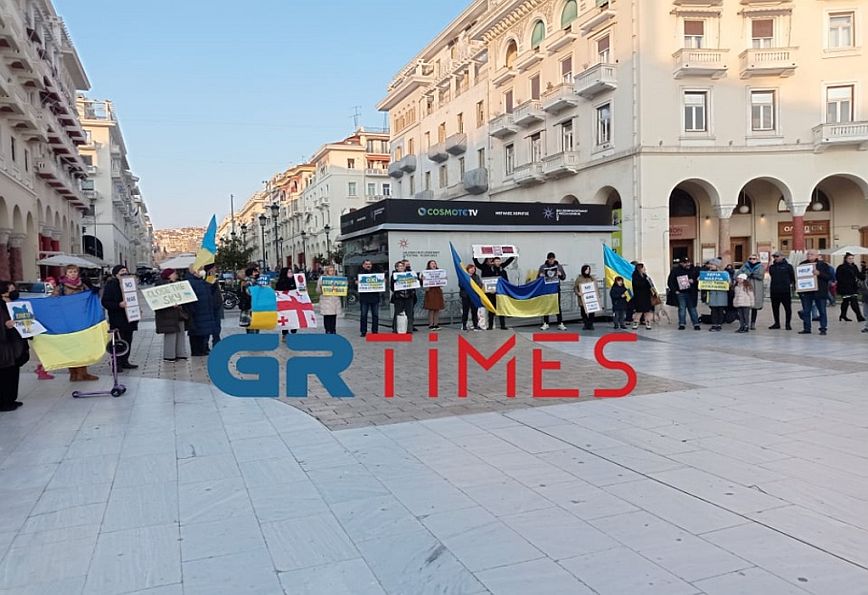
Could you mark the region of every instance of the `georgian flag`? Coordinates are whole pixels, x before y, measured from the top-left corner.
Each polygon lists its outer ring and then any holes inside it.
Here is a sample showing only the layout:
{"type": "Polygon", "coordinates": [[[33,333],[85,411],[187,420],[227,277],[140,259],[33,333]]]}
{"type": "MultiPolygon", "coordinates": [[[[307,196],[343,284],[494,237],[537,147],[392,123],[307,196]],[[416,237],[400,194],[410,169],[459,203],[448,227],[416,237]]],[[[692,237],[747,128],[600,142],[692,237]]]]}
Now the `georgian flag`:
{"type": "Polygon", "coordinates": [[[277,302],[277,327],[283,330],[311,328],[317,328],[317,322],[314,307],[307,292],[303,293],[295,290],[276,292],[277,302]]]}

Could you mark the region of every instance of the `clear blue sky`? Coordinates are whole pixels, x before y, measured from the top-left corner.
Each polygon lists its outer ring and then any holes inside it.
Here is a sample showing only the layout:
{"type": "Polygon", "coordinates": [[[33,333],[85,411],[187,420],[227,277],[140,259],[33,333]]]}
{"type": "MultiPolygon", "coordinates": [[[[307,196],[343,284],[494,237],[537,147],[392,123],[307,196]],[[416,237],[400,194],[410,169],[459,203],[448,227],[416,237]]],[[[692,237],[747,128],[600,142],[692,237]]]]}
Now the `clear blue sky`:
{"type": "Polygon", "coordinates": [[[110,0],[54,0],[58,13],[64,18],[93,87],[88,96],[115,101],[134,173],[141,178],[140,185],[156,228],[205,225],[213,212],[221,217],[229,211],[229,193],[236,195],[236,208],[272,174],[311,155],[322,143],[337,140],[352,131],[354,106],[361,106],[361,125],[382,127],[384,115],[375,109],[393,75],[469,4],[471,0],[250,0],[246,2],[222,0],[149,0],[145,2],[110,0]]]}

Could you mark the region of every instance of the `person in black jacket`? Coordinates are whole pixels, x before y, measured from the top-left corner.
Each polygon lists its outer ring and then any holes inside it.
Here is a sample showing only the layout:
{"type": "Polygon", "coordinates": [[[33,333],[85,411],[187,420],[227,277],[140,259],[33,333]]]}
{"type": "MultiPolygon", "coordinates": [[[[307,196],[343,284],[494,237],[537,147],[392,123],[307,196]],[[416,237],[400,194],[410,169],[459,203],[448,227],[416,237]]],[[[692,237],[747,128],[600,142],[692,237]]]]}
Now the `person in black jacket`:
{"type": "Polygon", "coordinates": [[[112,275],[105,284],[101,301],[108,314],[109,327],[118,331],[121,339],[126,342],[129,347],[127,354],[118,358],[118,364],[121,369],[135,369],[139,367],[129,361],[132,345],[133,334],[138,328],[138,322],[129,322],[126,315],[126,304],[120,282],[120,278],[129,275],[127,268],[123,265],[116,265],[112,270],[112,275]]]}
{"type": "Polygon", "coordinates": [[[667,303],[671,302],[669,296],[674,296],[675,304],[678,308],[678,329],[683,331],[686,327],[686,320],[688,312],[695,331],[701,329],[697,310],[698,300],[698,282],[699,272],[687,258],[682,258],[678,266],[673,268],[667,280],[667,303]]]}
{"type": "Polygon", "coordinates": [[[393,319],[393,333],[397,333],[397,322],[398,316],[402,313],[406,315],[408,319],[407,332],[412,332],[411,320],[412,320],[410,311],[413,307],[415,290],[411,289],[395,290],[395,273],[402,273],[406,270],[404,261],[396,261],[395,268],[390,279],[391,302],[394,306],[393,319]]]}
{"type": "Polygon", "coordinates": [[[802,307],[800,315],[803,321],[803,330],[798,334],[811,334],[812,311],[815,306],[819,313],[820,322],[819,331],[820,335],[827,335],[827,309],[829,290],[829,283],[834,275],[834,270],[826,263],[818,259],[818,250],[807,250],[807,258],[799,265],[813,264],[817,287],[816,291],[801,292],[799,295],[802,307]]]}
{"type": "MultiPolygon", "coordinates": [[[[293,291],[297,289],[297,286],[294,275],[288,267],[282,267],[275,284],[275,291],[281,292],[288,291],[293,291]]],[[[281,329],[281,336],[285,336],[290,333],[295,334],[297,333],[297,329],[281,329]]]]}
{"type": "Polygon", "coordinates": [[[839,321],[851,321],[852,319],[847,318],[847,311],[848,307],[852,307],[858,321],[863,323],[865,320],[860,311],[859,306],[860,299],[859,290],[859,281],[865,280],[865,276],[859,269],[855,262],[855,256],[847,251],[843,263],[837,267],[836,271],[837,287],[837,293],[842,299],[840,310],[839,321]]]}
{"type": "Polygon", "coordinates": [[[792,308],[792,295],[795,290],[796,281],[794,268],[783,256],[780,252],[776,251],[772,255],[773,261],[768,270],[770,278],[770,295],[772,311],[774,322],[768,329],[780,329],[780,306],[783,305],[785,314],[785,330],[792,330],[791,324],[792,308]]]}
{"type": "Polygon", "coordinates": [[[18,398],[20,374],[20,369],[29,359],[29,347],[27,341],[21,337],[9,315],[6,303],[16,301],[19,297],[19,293],[15,285],[10,281],[0,281],[0,325],[0,379],[0,411],[13,411],[23,404],[18,398]]]}
{"type": "Polygon", "coordinates": [[[636,263],[632,278],[632,287],[634,311],[633,315],[632,326],[634,330],[638,328],[639,322],[637,315],[645,314],[645,329],[652,330],[651,322],[653,318],[654,307],[652,303],[652,299],[656,294],[652,280],[647,274],[643,263],[636,263]]]}
{"type": "MultiPolygon", "coordinates": [[[[357,294],[360,307],[360,336],[365,337],[367,333],[369,312],[371,316],[371,334],[378,334],[379,322],[380,292],[360,292],[357,294]]],[[[372,261],[366,258],[362,263],[359,274],[371,274],[375,273],[372,261]]],[[[358,290],[358,277],[356,283],[358,290]]]]}
{"type": "MultiPolygon", "coordinates": [[[[478,259],[472,258],[480,274],[482,279],[500,277],[508,282],[508,276],[505,269],[513,262],[514,256],[503,261],[498,257],[493,258],[486,258],[484,262],[480,263],[478,259]]],[[[487,328],[491,331],[494,327],[494,321],[495,313],[489,311],[487,328]]],[[[486,295],[496,308],[496,293],[486,293],[486,295]]],[[[506,330],[505,316],[499,316],[500,330],[506,330]]]]}

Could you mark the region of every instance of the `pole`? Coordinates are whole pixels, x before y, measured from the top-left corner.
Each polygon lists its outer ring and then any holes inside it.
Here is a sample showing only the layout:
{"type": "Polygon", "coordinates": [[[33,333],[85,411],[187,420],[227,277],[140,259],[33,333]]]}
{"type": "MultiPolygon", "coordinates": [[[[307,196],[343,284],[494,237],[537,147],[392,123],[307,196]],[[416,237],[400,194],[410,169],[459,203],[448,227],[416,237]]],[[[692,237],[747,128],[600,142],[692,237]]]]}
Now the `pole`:
{"type": "Polygon", "coordinates": [[[234,234],[235,233],[235,229],[234,206],[234,194],[230,194],[230,208],[231,226],[231,230],[234,234]]]}
{"type": "Polygon", "coordinates": [[[264,272],[266,263],[265,258],[265,243],[264,234],[265,226],[260,224],[261,236],[261,249],[262,253],[261,264],[261,268],[264,272]]]}
{"type": "Polygon", "coordinates": [[[278,228],[277,217],[273,217],[274,239],[275,247],[276,269],[274,270],[279,270],[281,267],[279,249],[278,232],[278,228]]]}

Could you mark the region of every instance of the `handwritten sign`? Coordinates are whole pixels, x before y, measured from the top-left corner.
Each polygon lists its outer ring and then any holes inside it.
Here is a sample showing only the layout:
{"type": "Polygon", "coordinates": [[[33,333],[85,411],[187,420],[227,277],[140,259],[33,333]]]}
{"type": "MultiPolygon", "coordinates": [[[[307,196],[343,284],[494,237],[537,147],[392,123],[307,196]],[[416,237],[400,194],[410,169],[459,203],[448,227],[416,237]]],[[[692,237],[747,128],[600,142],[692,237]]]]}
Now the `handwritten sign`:
{"type": "Polygon", "coordinates": [[[796,292],[808,292],[817,291],[818,289],[817,277],[815,275],[815,264],[811,263],[812,264],[804,264],[796,266],[796,292]]]}
{"type": "Polygon", "coordinates": [[[358,293],[370,293],[385,292],[385,273],[364,273],[358,275],[358,293]]]}
{"type": "Polygon", "coordinates": [[[411,271],[405,272],[393,272],[392,277],[394,284],[394,290],[396,291],[417,289],[421,286],[418,278],[415,273],[411,271]]]}
{"type": "Polygon", "coordinates": [[[496,293],[497,288],[497,284],[499,277],[486,277],[482,279],[483,285],[485,293],[496,293]]]}
{"type": "Polygon", "coordinates": [[[7,302],[6,305],[10,318],[14,324],[17,331],[22,338],[27,339],[46,332],[45,327],[36,320],[30,302],[23,301],[7,302]]]}
{"type": "Polygon", "coordinates": [[[587,313],[591,314],[592,313],[601,312],[603,309],[600,303],[596,282],[592,281],[579,283],[579,293],[583,307],[587,313]]]}
{"type": "Polygon", "coordinates": [[[348,291],[348,281],[347,277],[339,276],[324,276],[320,278],[321,282],[322,296],[327,297],[342,297],[347,295],[348,291]]]}
{"type": "Polygon", "coordinates": [[[120,283],[124,301],[126,305],[125,312],[128,322],[136,322],[141,320],[141,310],[138,297],[136,277],[130,276],[120,277],[120,283]]]}
{"type": "Polygon", "coordinates": [[[728,272],[724,271],[700,271],[698,287],[700,290],[721,291],[729,291],[730,287],[730,276],[728,272]]]}
{"type": "Polygon", "coordinates": [[[443,287],[447,286],[447,271],[442,269],[431,269],[421,271],[422,281],[422,287],[426,288],[429,287],[443,287]]]}
{"type": "Polygon", "coordinates": [[[150,308],[154,311],[170,307],[187,303],[196,302],[197,298],[188,280],[179,282],[170,283],[142,289],[142,294],[150,308]]]}

